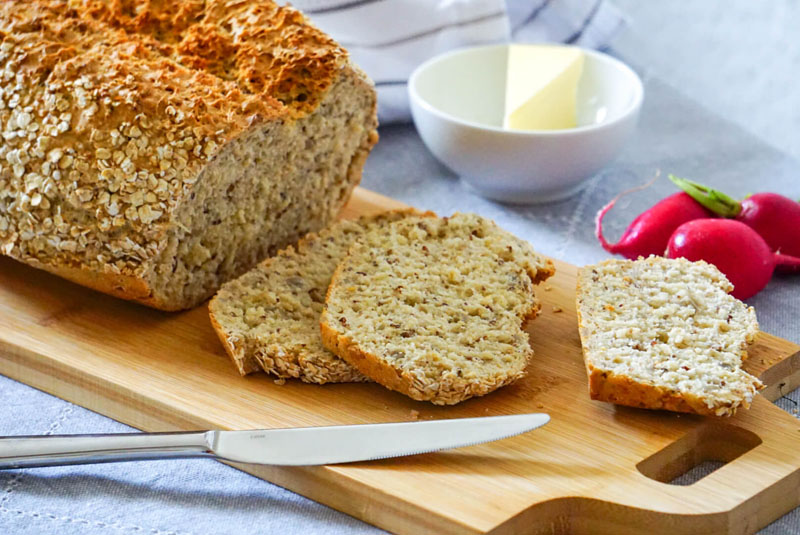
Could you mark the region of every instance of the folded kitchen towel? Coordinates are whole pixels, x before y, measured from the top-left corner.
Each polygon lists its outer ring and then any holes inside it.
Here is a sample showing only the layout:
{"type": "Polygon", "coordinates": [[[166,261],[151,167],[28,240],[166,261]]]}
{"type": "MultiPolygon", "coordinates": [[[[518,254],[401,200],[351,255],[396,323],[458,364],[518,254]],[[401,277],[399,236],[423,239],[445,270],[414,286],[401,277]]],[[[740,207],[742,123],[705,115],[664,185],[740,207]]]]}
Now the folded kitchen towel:
{"type": "Polygon", "coordinates": [[[468,46],[504,42],[559,42],[591,48],[604,48],[625,25],[626,19],[616,7],[604,0],[292,0],[292,4],[307,14],[315,24],[328,33],[349,50],[354,59],[376,83],[379,95],[379,118],[382,124],[411,120],[405,84],[411,72],[425,60],[452,49],[468,46]]]}

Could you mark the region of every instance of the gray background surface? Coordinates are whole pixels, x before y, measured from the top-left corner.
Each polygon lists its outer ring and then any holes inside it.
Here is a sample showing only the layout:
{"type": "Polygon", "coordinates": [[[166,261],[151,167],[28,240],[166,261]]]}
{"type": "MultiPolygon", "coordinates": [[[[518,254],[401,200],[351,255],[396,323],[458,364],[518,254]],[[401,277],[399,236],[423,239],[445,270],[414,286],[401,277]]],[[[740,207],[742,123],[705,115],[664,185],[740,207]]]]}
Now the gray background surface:
{"type": "MultiPolygon", "coordinates": [[[[592,237],[592,221],[595,211],[618,192],[644,181],[658,169],[702,180],[738,196],[758,189],[779,191],[800,199],[800,167],[780,149],[798,154],[800,94],[796,90],[800,46],[793,32],[798,26],[798,4],[791,1],[752,4],[744,1],[695,3],[677,2],[636,2],[625,0],[617,3],[632,15],[633,32],[619,40],[619,53],[642,67],[646,83],[646,101],[638,134],[618,161],[593,179],[583,192],[569,200],[542,207],[507,207],[473,196],[452,174],[432,160],[410,127],[383,128],[381,141],[368,163],[363,185],[420,207],[447,214],[457,210],[479,212],[530,241],[543,252],[578,264],[608,258],[592,237]],[[702,103],[704,107],[684,97],[671,84],[702,103]],[[652,77],[659,72],[669,84],[652,77]]],[[[213,461],[173,461],[0,472],[0,532],[25,534],[176,533],[376,533],[377,529],[213,461]]],[[[0,378],[0,429],[3,434],[49,434],[125,431],[127,427],[4,378],[0,378]]],[[[752,300],[764,329],[800,343],[800,279],[784,277],[773,280],[765,291],[752,300]]],[[[664,179],[650,189],[623,201],[608,218],[608,235],[618,236],[633,216],[673,190],[664,179]]],[[[795,511],[767,528],[766,533],[800,533],[800,515],[795,511]]],[[[793,402],[785,398],[778,404],[792,410],[793,402]]]]}
{"type": "Polygon", "coordinates": [[[650,1],[634,0],[612,0],[630,18],[628,28],[614,43],[614,49],[624,57],[654,70],[662,77],[709,109],[755,134],[770,144],[796,157],[800,157],[800,3],[794,0],[772,0],[761,2],[746,0],[709,0],[692,2],[673,0],[650,1]]]}

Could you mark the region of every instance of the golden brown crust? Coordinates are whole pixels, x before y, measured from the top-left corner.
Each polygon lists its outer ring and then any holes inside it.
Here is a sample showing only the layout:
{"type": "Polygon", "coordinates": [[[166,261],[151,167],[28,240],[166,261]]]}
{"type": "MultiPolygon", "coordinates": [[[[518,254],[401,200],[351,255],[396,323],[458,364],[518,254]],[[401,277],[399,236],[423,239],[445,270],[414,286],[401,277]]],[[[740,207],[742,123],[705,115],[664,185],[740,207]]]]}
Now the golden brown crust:
{"type": "Polygon", "coordinates": [[[385,387],[419,401],[428,401],[438,405],[453,405],[470,398],[484,395],[513,382],[525,376],[525,372],[507,376],[501,381],[475,383],[464,381],[447,384],[440,384],[438,390],[434,391],[418,388],[412,375],[408,373],[401,373],[396,369],[388,365],[376,355],[362,351],[353,340],[344,335],[340,335],[328,321],[324,311],[320,323],[321,337],[325,346],[364,375],[385,387]]]}
{"type": "Polygon", "coordinates": [[[348,337],[341,335],[325,320],[326,316],[324,312],[320,322],[320,332],[324,345],[335,354],[350,364],[365,376],[392,390],[400,392],[418,400],[423,400],[422,396],[415,397],[410,376],[400,374],[393,368],[385,365],[374,355],[364,352],[348,337]]]}
{"type": "Polygon", "coordinates": [[[32,259],[25,263],[33,267],[47,271],[53,274],[89,288],[123,299],[141,301],[148,299],[151,295],[149,288],[144,280],[131,276],[110,273],[105,274],[82,267],[75,267],[64,265],[44,264],[32,259]]]}
{"type": "Polygon", "coordinates": [[[675,393],[660,387],[637,382],[628,377],[613,374],[598,370],[587,364],[587,371],[589,379],[589,390],[591,399],[622,405],[639,408],[708,415],[720,415],[719,408],[712,410],[701,400],[689,395],[675,393]]]}
{"type": "MultiPolygon", "coordinates": [[[[0,118],[3,129],[0,156],[0,253],[116,296],[164,309],[179,308],[154,296],[147,282],[149,266],[162,248],[177,208],[190,195],[199,174],[222,150],[248,130],[265,123],[290,123],[315,111],[331,87],[344,76],[367,81],[349,62],[346,52],[292,8],[279,7],[269,0],[91,0],[83,3],[64,0],[10,0],[0,4],[0,118]]],[[[372,123],[350,168],[351,187],[341,193],[346,198],[359,179],[362,164],[376,139],[372,123]]]]}
{"type": "Polygon", "coordinates": [[[252,95],[272,105],[277,100],[282,106],[270,111],[276,116],[281,116],[287,111],[295,115],[302,115],[314,110],[325,91],[332,83],[347,54],[328,36],[309,23],[302,13],[290,7],[281,7],[271,0],[168,0],[94,0],[78,3],[61,0],[36,0],[27,3],[46,17],[51,13],[99,23],[106,28],[123,31],[123,41],[142,45],[182,66],[230,82],[243,94],[252,95]]]}

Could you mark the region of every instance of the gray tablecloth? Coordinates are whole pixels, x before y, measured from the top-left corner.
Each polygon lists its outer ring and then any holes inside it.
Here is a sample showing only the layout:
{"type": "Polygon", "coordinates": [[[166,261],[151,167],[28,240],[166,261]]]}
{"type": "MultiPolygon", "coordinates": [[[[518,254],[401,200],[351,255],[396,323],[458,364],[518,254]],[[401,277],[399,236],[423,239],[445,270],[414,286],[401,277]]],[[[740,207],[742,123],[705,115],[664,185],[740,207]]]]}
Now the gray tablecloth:
{"type": "MultiPolygon", "coordinates": [[[[710,114],[656,79],[646,79],[646,103],[637,136],[617,162],[593,178],[582,193],[566,201],[539,207],[508,207],[475,196],[429,155],[410,126],[383,128],[382,139],[368,162],[363,185],[418,207],[446,214],[456,211],[473,211],[495,219],[500,225],[531,241],[541,252],[578,264],[596,261],[608,256],[597,244],[592,233],[593,214],[616,193],[647,180],[657,169],[700,180],[740,196],[752,191],[775,190],[800,199],[800,165],[723,120],[710,114]]],[[[117,533],[169,534],[244,533],[377,533],[373,527],[213,461],[166,461],[150,463],[53,468],[0,473],[0,533],[39,533],[84,534],[117,533]]],[[[0,434],[52,434],[126,431],[128,427],[0,376],[0,434]]],[[[800,343],[800,278],[777,278],[754,300],[763,329],[800,343]]],[[[623,201],[608,218],[607,234],[617,237],[634,215],[674,190],[664,179],[648,190],[623,201]]],[[[800,533],[800,512],[794,511],[768,527],[764,533],[800,533]]],[[[791,410],[798,397],[796,392],[778,404],[791,410]]]]}

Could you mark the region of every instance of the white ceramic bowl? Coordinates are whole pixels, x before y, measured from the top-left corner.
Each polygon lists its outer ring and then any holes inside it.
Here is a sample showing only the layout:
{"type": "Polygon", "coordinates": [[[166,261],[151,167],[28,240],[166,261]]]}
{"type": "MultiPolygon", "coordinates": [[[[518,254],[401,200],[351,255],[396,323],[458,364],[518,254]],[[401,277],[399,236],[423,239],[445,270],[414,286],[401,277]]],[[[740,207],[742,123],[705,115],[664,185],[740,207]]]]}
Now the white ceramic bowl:
{"type": "Polygon", "coordinates": [[[456,50],[436,57],[418,67],[410,77],[408,86],[412,115],[416,126],[425,144],[436,157],[485,197],[509,203],[532,203],[547,202],[568,197],[583,187],[588,179],[615,158],[635,128],[643,96],[643,86],[637,74],[623,63],[603,53],[585,49],[584,71],[579,83],[577,101],[578,127],[558,130],[515,131],[502,129],[508,44],[456,50]]]}

